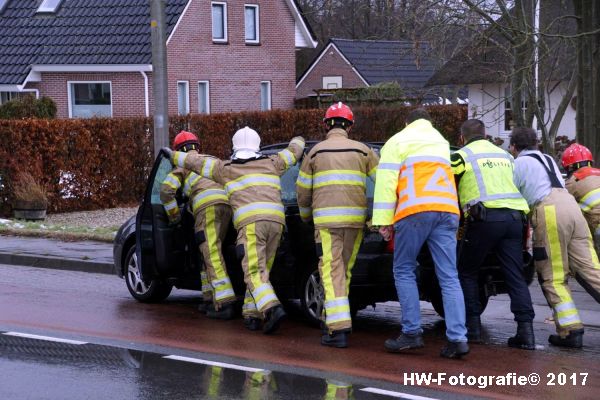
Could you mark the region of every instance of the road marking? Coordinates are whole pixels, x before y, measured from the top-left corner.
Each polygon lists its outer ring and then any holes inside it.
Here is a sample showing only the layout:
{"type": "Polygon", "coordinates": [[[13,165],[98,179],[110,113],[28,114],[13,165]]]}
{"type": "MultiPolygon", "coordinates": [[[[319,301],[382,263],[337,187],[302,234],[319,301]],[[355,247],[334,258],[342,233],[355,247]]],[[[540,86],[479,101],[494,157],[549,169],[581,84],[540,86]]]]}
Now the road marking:
{"type": "Polygon", "coordinates": [[[410,400],[439,400],[434,398],[433,398],[414,395],[398,392],[391,391],[380,389],[368,387],[360,389],[362,391],[377,394],[385,395],[391,397],[400,398],[410,400]]]}
{"type": "Polygon", "coordinates": [[[5,332],[2,334],[9,336],[21,337],[26,338],[42,340],[53,342],[57,342],[69,344],[80,345],[87,344],[88,342],[79,341],[60,338],[51,337],[38,335],[29,334],[16,332],[5,332]]]}
{"type": "Polygon", "coordinates": [[[172,355],[162,357],[162,358],[194,363],[207,365],[220,367],[250,372],[265,372],[265,369],[260,369],[249,367],[232,364],[217,362],[206,360],[194,358],[172,355]]]}

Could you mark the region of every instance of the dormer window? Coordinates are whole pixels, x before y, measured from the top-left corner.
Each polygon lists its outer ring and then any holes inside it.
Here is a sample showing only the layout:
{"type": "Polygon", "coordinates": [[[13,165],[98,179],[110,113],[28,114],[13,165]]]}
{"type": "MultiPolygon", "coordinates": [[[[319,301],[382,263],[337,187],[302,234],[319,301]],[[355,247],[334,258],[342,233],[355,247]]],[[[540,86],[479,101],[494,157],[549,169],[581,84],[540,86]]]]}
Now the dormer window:
{"type": "Polygon", "coordinates": [[[38,13],[55,13],[59,6],[62,0],[43,0],[38,9],[37,10],[38,13]]]}

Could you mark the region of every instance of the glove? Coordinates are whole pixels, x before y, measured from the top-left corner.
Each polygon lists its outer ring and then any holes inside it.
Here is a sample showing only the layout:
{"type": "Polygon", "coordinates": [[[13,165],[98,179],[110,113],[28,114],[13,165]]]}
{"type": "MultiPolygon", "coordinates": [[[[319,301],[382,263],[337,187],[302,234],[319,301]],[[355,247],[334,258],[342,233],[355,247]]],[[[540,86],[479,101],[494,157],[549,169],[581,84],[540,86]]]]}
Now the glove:
{"type": "Polygon", "coordinates": [[[174,152],[168,147],[162,147],[161,150],[165,153],[166,153],[168,157],[172,162],[173,160],[173,154],[174,152]]]}

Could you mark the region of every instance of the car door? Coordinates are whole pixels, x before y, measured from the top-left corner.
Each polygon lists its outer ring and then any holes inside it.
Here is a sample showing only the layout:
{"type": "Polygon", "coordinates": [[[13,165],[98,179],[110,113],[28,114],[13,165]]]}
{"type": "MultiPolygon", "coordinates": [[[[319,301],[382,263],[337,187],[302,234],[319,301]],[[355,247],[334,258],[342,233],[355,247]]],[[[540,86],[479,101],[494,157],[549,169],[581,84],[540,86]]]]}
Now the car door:
{"type": "Polygon", "coordinates": [[[189,245],[189,239],[185,232],[189,222],[185,221],[175,227],[170,225],[160,198],[160,186],[173,167],[166,153],[161,151],[156,159],[149,177],[144,197],[136,218],[136,237],[138,256],[142,277],[148,280],[157,278],[166,279],[176,276],[189,262],[186,256],[186,249],[189,245]]]}

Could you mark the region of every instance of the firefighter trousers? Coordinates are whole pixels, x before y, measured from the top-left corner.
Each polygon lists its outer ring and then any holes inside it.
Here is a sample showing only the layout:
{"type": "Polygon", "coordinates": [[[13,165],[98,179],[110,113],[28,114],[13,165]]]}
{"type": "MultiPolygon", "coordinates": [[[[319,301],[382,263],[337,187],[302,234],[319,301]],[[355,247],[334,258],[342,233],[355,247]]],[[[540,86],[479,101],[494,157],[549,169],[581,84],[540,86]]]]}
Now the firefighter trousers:
{"type": "Polygon", "coordinates": [[[552,189],[551,193],[533,208],[532,215],[534,260],[540,283],[545,296],[553,311],[557,332],[562,337],[568,335],[570,331],[584,328],[568,286],[569,275],[576,275],[582,286],[600,303],[600,264],[592,242],[592,237],[588,226],[574,198],[564,189],[552,189]]]}
{"type": "Polygon", "coordinates": [[[200,251],[203,257],[204,269],[202,273],[202,287],[204,300],[214,303],[215,309],[219,310],[224,305],[234,302],[236,298],[231,282],[226,269],[226,265],[222,253],[222,243],[227,233],[233,212],[228,204],[215,204],[199,210],[195,218],[195,229],[200,251]]]}
{"type": "Polygon", "coordinates": [[[266,311],[280,303],[269,280],[269,275],[279,246],[283,228],[282,224],[271,221],[257,221],[247,224],[238,230],[237,243],[236,249],[241,262],[247,289],[242,312],[244,318],[263,318],[266,311]]]}
{"type": "Polygon", "coordinates": [[[320,228],[315,230],[315,240],[319,257],[318,267],[324,291],[324,302],[323,313],[324,321],[329,332],[351,329],[352,323],[348,296],[352,270],[363,236],[363,228],[320,228]]]}

